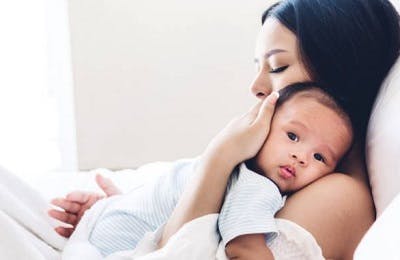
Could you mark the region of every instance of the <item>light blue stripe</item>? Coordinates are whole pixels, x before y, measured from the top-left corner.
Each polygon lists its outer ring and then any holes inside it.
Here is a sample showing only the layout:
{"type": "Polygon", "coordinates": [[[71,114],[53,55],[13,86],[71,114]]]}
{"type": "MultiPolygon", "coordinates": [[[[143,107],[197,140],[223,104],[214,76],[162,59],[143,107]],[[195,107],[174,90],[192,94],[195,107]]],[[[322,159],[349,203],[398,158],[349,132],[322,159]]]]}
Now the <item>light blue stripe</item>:
{"type": "Polygon", "coordinates": [[[230,240],[242,235],[249,234],[262,233],[273,237],[277,231],[274,216],[279,209],[283,206],[283,201],[282,197],[274,183],[265,177],[253,172],[249,170],[242,163],[239,173],[235,173],[238,178],[233,177],[223,205],[221,211],[218,222],[218,227],[225,247],[230,240]]]}
{"type": "Polygon", "coordinates": [[[134,249],[145,233],[154,231],[168,219],[176,205],[184,187],[193,174],[195,160],[186,160],[181,162],[177,162],[160,177],[153,182],[145,185],[139,189],[132,190],[130,193],[124,195],[118,200],[108,207],[102,215],[98,219],[89,236],[89,242],[95,246],[104,257],[117,251],[134,249]]]}

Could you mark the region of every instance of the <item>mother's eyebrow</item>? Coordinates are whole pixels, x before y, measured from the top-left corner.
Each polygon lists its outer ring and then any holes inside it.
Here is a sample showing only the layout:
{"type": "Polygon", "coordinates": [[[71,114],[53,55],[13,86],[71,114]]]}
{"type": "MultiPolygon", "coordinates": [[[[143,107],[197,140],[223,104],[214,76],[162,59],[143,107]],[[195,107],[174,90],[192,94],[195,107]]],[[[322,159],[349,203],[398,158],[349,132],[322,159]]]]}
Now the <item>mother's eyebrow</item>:
{"type": "Polygon", "coordinates": [[[279,53],[283,52],[287,52],[286,50],[280,49],[273,49],[269,51],[264,55],[265,60],[266,59],[267,59],[273,55],[279,53]]]}
{"type": "MultiPolygon", "coordinates": [[[[273,49],[269,51],[265,54],[264,55],[264,59],[267,59],[273,55],[278,53],[287,52],[286,50],[280,49],[273,49]]],[[[259,62],[259,59],[258,58],[254,58],[254,62],[257,63],[259,62]]]]}

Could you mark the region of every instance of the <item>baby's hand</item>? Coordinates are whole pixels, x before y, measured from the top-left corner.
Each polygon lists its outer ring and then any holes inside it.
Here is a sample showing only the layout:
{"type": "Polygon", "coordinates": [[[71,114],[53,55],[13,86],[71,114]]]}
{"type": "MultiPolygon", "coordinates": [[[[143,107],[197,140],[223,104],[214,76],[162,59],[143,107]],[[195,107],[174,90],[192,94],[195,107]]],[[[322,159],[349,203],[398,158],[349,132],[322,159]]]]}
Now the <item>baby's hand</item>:
{"type": "Polygon", "coordinates": [[[112,181],[100,175],[96,175],[96,182],[106,195],[106,196],[94,192],[74,191],[70,193],[64,198],[56,198],[51,201],[52,204],[56,206],[61,208],[63,210],[57,210],[53,209],[49,210],[48,214],[52,217],[62,222],[70,225],[72,227],[64,227],[60,226],[55,228],[56,232],[65,237],[70,237],[85,212],[93,206],[98,200],[111,196],[116,195],[121,193],[119,189],[116,187],[112,181]]]}
{"type": "Polygon", "coordinates": [[[254,106],[245,114],[234,119],[213,139],[207,148],[205,154],[211,157],[215,156],[219,157],[223,156],[223,160],[238,164],[241,162],[254,157],[260,149],[265,141],[269,133],[271,120],[273,115],[276,102],[279,96],[277,92],[274,92],[265,99],[254,106]]]}
{"type": "Polygon", "coordinates": [[[230,259],[234,259],[239,260],[243,259],[250,260],[273,260],[274,256],[266,244],[265,239],[265,234],[249,234],[247,235],[243,235],[235,238],[228,243],[225,249],[226,256],[230,259]]]}

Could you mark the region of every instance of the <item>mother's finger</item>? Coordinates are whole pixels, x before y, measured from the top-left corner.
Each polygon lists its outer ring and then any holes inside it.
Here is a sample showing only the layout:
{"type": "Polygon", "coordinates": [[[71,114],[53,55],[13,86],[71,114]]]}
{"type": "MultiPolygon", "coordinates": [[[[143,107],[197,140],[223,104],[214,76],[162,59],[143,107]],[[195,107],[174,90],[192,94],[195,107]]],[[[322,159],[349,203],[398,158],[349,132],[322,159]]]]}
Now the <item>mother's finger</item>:
{"type": "Polygon", "coordinates": [[[274,91],[264,99],[262,104],[258,112],[257,118],[256,118],[255,122],[262,123],[267,123],[269,126],[273,115],[276,103],[279,97],[279,93],[274,91]]]}

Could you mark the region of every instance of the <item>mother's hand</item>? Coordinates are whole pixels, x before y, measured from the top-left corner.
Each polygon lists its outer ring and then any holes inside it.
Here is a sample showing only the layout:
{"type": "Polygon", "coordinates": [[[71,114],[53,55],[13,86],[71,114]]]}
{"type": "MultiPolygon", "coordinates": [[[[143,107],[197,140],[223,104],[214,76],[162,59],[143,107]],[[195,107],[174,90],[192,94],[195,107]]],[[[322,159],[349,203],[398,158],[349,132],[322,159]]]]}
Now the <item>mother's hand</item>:
{"type": "Polygon", "coordinates": [[[255,156],[262,146],[268,135],[275,105],[279,96],[278,92],[274,92],[265,99],[261,101],[254,106],[246,113],[241,116],[234,118],[210,143],[205,152],[208,155],[215,156],[219,156],[223,155],[225,161],[228,161],[235,166],[240,163],[255,156]]]}
{"type": "Polygon", "coordinates": [[[105,192],[105,196],[101,194],[93,192],[74,191],[70,193],[64,198],[56,198],[51,201],[52,204],[62,209],[62,210],[51,209],[48,213],[50,217],[51,217],[69,225],[70,227],[59,226],[55,228],[55,231],[61,235],[68,238],[72,234],[86,210],[90,209],[98,200],[111,196],[116,195],[122,193],[114,184],[111,180],[100,175],[96,175],[96,182],[100,188],[105,192]]]}
{"type": "Polygon", "coordinates": [[[211,142],[202,155],[198,164],[195,170],[195,176],[185,188],[179,201],[172,214],[165,225],[163,233],[158,245],[161,247],[165,245],[170,237],[174,234],[186,223],[194,219],[205,215],[219,212],[221,207],[228,180],[231,173],[235,166],[241,162],[255,156],[262,146],[268,135],[275,105],[278,97],[278,93],[273,93],[264,100],[260,102],[244,115],[237,118],[230,122],[211,142]]]}

